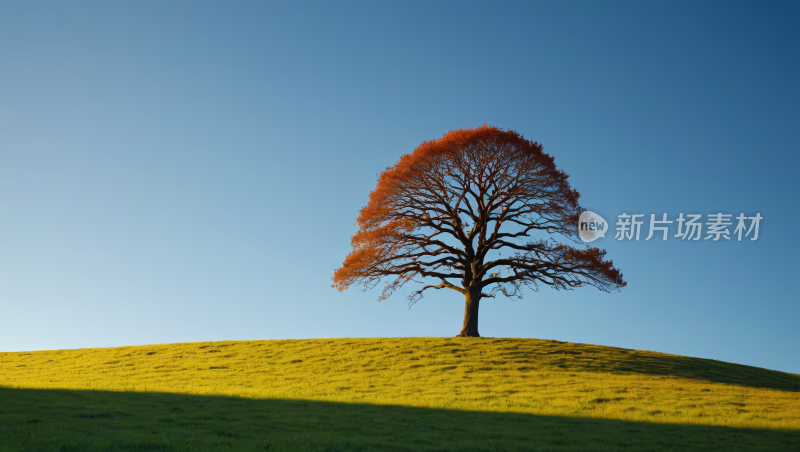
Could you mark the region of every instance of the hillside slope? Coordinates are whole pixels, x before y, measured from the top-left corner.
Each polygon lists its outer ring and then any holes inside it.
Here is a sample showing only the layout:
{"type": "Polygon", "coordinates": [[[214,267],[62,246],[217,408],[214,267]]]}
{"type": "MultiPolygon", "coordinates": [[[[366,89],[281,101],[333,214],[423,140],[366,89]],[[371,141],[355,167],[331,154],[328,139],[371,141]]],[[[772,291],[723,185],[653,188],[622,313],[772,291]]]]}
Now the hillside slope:
{"type": "Polygon", "coordinates": [[[778,429],[800,429],[800,375],[710,360],[600,346],[530,339],[458,338],[380,338],[211,342],[14,353],[0,353],[0,386],[19,388],[165,392],[204,395],[224,395],[263,399],[290,399],[534,414],[666,423],[778,429]]]}

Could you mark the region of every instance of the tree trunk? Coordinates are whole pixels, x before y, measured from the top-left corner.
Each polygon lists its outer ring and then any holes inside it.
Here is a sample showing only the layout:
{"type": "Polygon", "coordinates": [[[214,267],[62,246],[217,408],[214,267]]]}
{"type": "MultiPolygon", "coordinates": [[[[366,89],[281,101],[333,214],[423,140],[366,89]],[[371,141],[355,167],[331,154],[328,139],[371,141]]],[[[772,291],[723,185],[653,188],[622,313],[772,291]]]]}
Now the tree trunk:
{"type": "Polygon", "coordinates": [[[478,330],[478,315],[481,290],[470,289],[465,296],[465,311],[462,330],[456,337],[480,337],[478,330]]]}

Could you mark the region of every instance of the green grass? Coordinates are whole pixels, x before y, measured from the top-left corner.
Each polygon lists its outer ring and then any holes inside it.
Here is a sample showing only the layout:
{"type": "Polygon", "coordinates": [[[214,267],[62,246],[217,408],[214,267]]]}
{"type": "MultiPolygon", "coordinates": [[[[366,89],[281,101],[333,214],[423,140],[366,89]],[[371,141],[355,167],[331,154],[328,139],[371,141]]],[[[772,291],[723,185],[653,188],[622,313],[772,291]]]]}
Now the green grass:
{"type": "Polygon", "coordinates": [[[768,450],[783,451],[800,450],[800,431],[778,431],[690,425],[675,425],[555,416],[434,409],[397,406],[287,400],[268,400],[156,393],[12,389],[0,389],[1,425],[10,427],[8,431],[0,431],[0,451],[78,451],[82,450],[167,451],[213,451],[217,450],[270,451],[529,451],[628,450],[635,451],[696,450],[737,451],[768,450]]]}
{"type": "Polygon", "coordinates": [[[463,338],[405,338],[218,342],[0,354],[0,451],[155,450],[298,450],[321,451],[416,450],[462,451],[685,450],[800,450],[800,375],[702,359],[582,344],[523,339],[463,338]]]}

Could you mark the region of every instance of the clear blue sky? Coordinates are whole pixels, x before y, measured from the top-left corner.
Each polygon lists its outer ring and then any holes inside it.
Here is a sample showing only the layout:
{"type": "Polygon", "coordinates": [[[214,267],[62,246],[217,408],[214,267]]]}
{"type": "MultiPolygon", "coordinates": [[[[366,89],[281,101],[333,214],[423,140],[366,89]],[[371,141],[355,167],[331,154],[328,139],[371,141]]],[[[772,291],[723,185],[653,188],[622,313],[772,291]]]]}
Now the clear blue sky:
{"type": "Polygon", "coordinates": [[[582,195],[582,203],[614,222],[618,213],[761,213],[759,241],[618,242],[610,238],[598,242],[624,273],[628,288],[608,294],[593,290],[527,292],[524,300],[490,299],[481,304],[480,331],[483,336],[544,338],[651,350],[716,359],[800,373],[797,227],[800,21],[798,2],[318,2],[77,1],[69,2],[4,1],[0,6],[0,350],[9,351],[235,339],[401,336],[453,336],[460,331],[464,301],[453,291],[432,293],[410,310],[402,292],[378,304],[378,291],[339,293],[330,287],[332,274],[347,254],[357,211],[364,205],[378,173],[422,142],[454,129],[489,124],[517,131],[543,144],[582,195]]]}

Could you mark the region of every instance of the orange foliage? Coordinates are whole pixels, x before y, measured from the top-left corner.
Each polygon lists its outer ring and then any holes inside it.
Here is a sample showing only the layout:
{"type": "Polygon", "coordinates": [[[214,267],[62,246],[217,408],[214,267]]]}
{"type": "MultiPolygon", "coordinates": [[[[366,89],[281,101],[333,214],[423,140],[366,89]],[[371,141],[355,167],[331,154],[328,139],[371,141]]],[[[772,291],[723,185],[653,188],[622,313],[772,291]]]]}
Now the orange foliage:
{"type": "Polygon", "coordinates": [[[516,132],[485,125],[477,128],[450,131],[441,138],[425,142],[381,173],[365,207],[361,209],[357,218],[358,231],[351,239],[353,250],[334,274],[332,286],[341,291],[357,284],[366,289],[385,282],[381,300],[414,278],[435,278],[440,284],[425,286],[408,296],[411,302],[421,298],[424,291],[431,288],[451,288],[474,300],[499,292],[512,297],[520,297],[522,285],[536,289],[540,283],[562,290],[590,284],[605,291],[626,286],[622,275],[612,262],[604,260],[605,252],[596,248],[578,248],[556,242],[553,237],[560,236],[576,242],[578,218],[581,211],[578,192],[570,187],[567,175],[556,168],[553,160],[538,143],[527,140],[516,132]],[[545,233],[547,238],[536,237],[545,233]]]}

